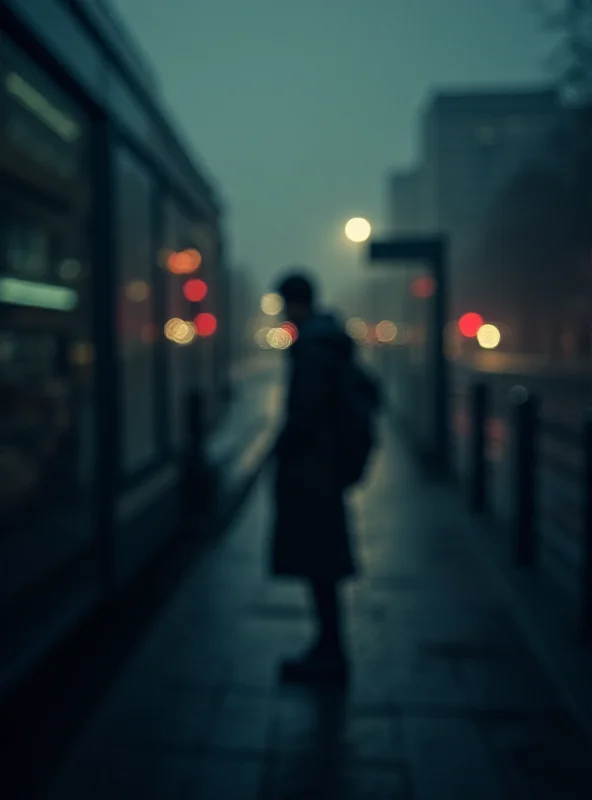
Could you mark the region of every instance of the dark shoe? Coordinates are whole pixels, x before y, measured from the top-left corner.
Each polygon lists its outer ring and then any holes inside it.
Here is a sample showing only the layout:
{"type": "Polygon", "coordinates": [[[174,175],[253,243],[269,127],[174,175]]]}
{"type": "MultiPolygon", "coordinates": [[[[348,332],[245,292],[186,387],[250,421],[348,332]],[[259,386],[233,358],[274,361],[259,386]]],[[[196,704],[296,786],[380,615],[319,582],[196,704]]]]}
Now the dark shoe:
{"type": "Polygon", "coordinates": [[[303,657],[284,660],[281,665],[281,677],[284,682],[299,683],[339,683],[347,681],[349,671],[347,661],[342,652],[338,650],[331,651],[316,647],[303,657]]]}

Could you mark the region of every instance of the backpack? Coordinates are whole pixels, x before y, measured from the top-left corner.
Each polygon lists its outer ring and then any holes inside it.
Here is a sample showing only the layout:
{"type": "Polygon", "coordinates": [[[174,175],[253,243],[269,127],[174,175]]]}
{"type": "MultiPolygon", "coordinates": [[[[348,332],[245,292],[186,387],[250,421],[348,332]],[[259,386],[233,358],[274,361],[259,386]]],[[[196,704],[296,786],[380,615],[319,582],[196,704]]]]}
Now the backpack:
{"type": "Polygon", "coordinates": [[[336,409],[338,456],[338,467],[341,473],[342,488],[349,488],[360,482],[363,478],[372,452],[376,442],[376,418],[381,406],[381,398],[377,384],[354,359],[350,358],[345,362],[340,363],[337,370],[337,386],[336,409]]]}

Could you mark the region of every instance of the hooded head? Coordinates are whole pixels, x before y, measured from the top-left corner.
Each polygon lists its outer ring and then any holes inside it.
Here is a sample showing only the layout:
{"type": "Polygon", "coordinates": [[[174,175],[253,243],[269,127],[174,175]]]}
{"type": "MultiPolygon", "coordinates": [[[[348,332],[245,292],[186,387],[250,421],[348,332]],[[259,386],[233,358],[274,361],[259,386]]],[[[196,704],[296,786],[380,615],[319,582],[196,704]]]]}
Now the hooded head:
{"type": "Polygon", "coordinates": [[[285,313],[288,320],[299,328],[314,314],[316,303],[316,289],[312,280],[304,272],[294,272],[286,276],[279,284],[278,291],[284,302],[285,313]]]}
{"type": "Polygon", "coordinates": [[[297,327],[299,333],[296,345],[292,350],[293,355],[300,351],[308,345],[325,348],[331,351],[334,357],[350,357],[353,350],[353,343],[351,339],[345,332],[342,326],[332,314],[326,313],[321,313],[317,305],[317,294],[315,285],[312,279],[303,272],[294,272],[286,276],[278,285],[278,292],[284,301],[285,313],[287,319],[297,327]]]}

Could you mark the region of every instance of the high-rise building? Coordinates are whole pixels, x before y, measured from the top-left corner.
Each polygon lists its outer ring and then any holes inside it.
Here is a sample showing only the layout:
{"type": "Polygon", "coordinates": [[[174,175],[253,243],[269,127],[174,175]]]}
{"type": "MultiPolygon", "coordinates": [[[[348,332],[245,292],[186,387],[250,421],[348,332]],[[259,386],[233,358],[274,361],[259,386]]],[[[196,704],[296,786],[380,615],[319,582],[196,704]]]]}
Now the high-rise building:
{"type": "Polygon", "coordinates": [[[422,120],[422,162],[419,205],[423,224],[429,229],[446,231],[451,237],[450,284],[451,313],[454,317],[479,306],[495,284],[496,277],[491,270],[481,272],[471,260],[471,251],[492,202],[519,165],[537,151],[546,135],[557,120],[560,112],[559,97],[554,90],[545,88],[531,91],[449,92],[437,93],[429,99],[422,120]]]}
{"type": "Polygon", "coordinates": [[[397,171],[392,173],[389,183],[389,196],[388,200],[389,212],[389,220],[393,230],[399,233],[411,233],[423,230],[426,222],[425,217],[423,197],[424,188],[422,180],[424,174],[420,166],[403,171],[397,171]]]}

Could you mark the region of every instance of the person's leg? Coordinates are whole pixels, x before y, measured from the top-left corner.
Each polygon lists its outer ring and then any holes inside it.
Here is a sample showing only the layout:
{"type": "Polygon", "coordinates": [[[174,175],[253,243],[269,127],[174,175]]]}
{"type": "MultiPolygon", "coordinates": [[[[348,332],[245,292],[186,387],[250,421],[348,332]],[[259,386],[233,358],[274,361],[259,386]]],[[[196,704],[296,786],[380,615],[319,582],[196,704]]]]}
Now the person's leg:
{"type": "Polygon", "coordinates": [[[340,601],[337,582],[314,582],[310,583],[311,596],[319,630],[318,641],[303,656],[285,660],[282,664],[282,676],[284,680],[300,682],[335,680],[340,682],[348,678],[348,664],[343,650],[340,601]]]}
{"type": "Polygon", "coordinates": [[[314,581],[310,584],[313,604],[315,610],[319,632],[318,646],[325,650],[341,653],[343,649],[342,632],[342,623],[340,599],[337,582],[320,582],[314,581]]]}

